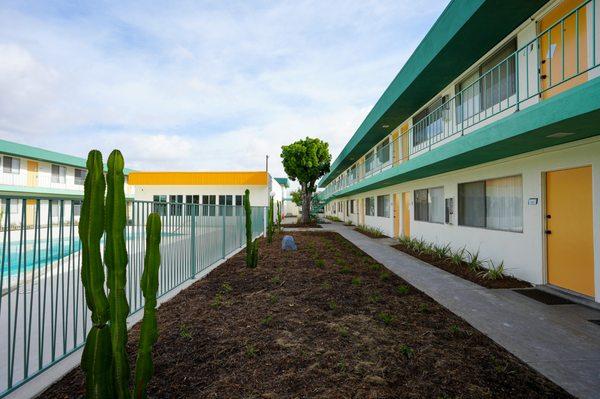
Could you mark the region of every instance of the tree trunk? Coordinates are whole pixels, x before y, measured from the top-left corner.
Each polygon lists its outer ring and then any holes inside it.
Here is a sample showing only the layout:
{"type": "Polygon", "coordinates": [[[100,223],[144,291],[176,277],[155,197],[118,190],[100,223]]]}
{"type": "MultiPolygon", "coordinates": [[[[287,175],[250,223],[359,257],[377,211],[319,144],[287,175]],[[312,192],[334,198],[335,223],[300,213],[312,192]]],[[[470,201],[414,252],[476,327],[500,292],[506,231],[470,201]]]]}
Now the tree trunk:
{"type": "Polygon", "coordinates": [[[302,190],[302,221],[305,225],[306,224],[310,223],[310,216],[311,198],[311,194],[307,189],[303,187],[302,190]]]}

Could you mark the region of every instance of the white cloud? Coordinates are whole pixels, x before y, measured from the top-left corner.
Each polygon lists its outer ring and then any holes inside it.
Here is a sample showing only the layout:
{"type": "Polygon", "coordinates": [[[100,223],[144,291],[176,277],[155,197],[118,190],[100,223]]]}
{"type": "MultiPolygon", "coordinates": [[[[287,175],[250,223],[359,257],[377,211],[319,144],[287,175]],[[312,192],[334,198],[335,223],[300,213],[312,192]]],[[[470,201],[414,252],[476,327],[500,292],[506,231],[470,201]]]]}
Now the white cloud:
{"type": "Polygon", "coordinates": [[[131,167],[145,169],[257,169],[264,167],[264,155],[269,153],[274,174],[284,174],[279,161],[280,146],[306,136],[317,136],[329,142],[333,155],[337,155],[438,15],[444,5],[422,0],[407,1],[337,2],[299,1],[268,4],[244,1],[223,3],[184,1],[170,3],[136,2],[78,3],[77,7],[59,1],[45,7],[40,4],[6,3],[0,7],[0,136],[30,143],[83,156],[90,147],[97,147],[107,151],[116,146],[123,150],[131,167]]]}

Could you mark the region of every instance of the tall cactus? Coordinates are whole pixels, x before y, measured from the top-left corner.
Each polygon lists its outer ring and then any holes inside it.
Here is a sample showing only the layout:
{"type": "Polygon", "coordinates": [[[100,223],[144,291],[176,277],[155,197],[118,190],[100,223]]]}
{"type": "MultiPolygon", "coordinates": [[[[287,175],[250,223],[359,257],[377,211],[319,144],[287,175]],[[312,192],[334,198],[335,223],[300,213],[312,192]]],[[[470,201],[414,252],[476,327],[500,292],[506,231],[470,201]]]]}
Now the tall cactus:
{"type": "Polygon", "coordinates": [[[88,335],[82,357],[82,366],[86,379],[86,397],[90,399],[99,398],[109,398],[113,396],[111,341],[110,329],[107,323],[110,316],[110,309],[108,300],[104,291],[105,276],[101,256],[100,243],[104,230],[104,207],[105,183],[102,156],[99,151],[94,150],[89,153],[86,164],[88,172],[84,184],[84,200],[82,206],[79,225],[79,232],[82,248],[82,268],[81,277],[87,305],[91,312],[92,327],[88,335]]]}
{"type": "Polygon", "coordinates": [[[279,200],[277,203],[277,226],[278,230],[281,230],[282,216],[281,203],[279,200]]]}
{"type": "MultiPolygon", "coordinates": [[[[127,258],[124,233],[126,223],[126,206],[124,190],[124,161],[120,152],[116,150],[111,153],[108,160],[108,187],[105,206],[105,193],[106,185],[101,152],[94,150],[89,153],[86,166],[88,171],[84,186],[84,196],[79,225],[79,233],[82,245],[82,269],[81,278],[84,288],[87,305],[91,312],[92,327],[88,335],[82,357],[81,365],[85,375],[86,399],[127,398],[131,396],[129,389],[130,370],[126,351],[127,333],[126,319],[130,310],[125,293],[127,258]],[[100,247],[100,242],[104,231],[106,235],[104,260],[107,270],[106,284],[109,290],[108,298],[104,290],[105,276],[100,247]]],[[[160,265],[160,216],[153,212],[148,218],[147,231],[147,249],[141,284],[145,299],[144,314],[136,371],[136,387],[134,393],[137,398],[145,398],[147,384],[153,373],[151,350],[157,338],[157,326],[155,312],[158,283],[158,269],[160,265]]]]}
{"type": "Polygon", "coordinates": [[[107,270],[107,286],[109,290],[108,299],[110,307],[110,324],[112,351],[112,361],[115,398],[126,399],[130,397],[129,386],[130,369],[126,351],[127,335],[127,317],[129,313],[129,305],[125,294],[126,276],[126,269],[128,260],[125,242],[124,231],[126,224],[126,204],[124,190],[124,159],[119,150],[113,150],[108,159],[107,188],[107,194],[105,211],[106,221],[105,225],[106,235],[106,241],[104,255],[104,260],[107,270]]]}
{"type": "Polygon", "coordinates": [[[269,199],[268,215],[267,230],[267,237],[268,243],[271,243],[273,238],[274,232],[274,200],[273,196],[270,196],[269,199]]]}
{"type": "Polygon", "coordinates": [[[134,398],[146,398],[146,393],[147,385],[154,371],[151,352],[153,346],[156,342],[158,337],[156,315],[156,298],[158,287],[158,274],[160,263],[160,253],[159,248],[161,237],[161,221],[158,213],[151,213],[147,219],[146,234],[146,252],[144,260],[144,269],[141,280],[141,288],[145,299],[144,310],[144,314],[142,322],[136,366],[135,387],[134,398]]]}
{"type": "Polygon", "coordinates": [[[246,263],[247,267],[253,268],[257,266],[258,258],[258,240],[252,241],[252,211],[250,203],[250,193],[247,188],[244,195],[243,202],[245,212],[246,240],[246,263]]]}

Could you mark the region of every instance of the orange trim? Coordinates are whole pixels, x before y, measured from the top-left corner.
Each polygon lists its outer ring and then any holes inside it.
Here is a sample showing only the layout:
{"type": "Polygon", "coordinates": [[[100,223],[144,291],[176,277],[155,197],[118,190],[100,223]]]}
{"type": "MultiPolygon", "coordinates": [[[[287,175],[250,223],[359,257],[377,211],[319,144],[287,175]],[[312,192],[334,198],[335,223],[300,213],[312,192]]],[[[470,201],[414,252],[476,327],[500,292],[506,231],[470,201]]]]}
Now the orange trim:
{"type": "Polygon", "coordinates": [[[211,172],[130,172],[128,180],[129,185],[266,185],[268,181],[268,175],[266,171],[248,172],[217,172],[213,171],[211,172]]]}

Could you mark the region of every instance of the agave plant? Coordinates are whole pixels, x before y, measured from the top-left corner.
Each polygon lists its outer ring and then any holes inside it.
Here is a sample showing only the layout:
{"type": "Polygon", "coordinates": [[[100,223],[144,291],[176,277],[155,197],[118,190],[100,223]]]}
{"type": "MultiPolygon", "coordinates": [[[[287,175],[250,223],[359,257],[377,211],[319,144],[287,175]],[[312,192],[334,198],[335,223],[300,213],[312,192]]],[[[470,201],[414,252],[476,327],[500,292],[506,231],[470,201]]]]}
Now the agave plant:
{"type": "Polygon", "coordinates": [[[467,262],[467,266],[471,272],[476,272],[483,268],[483,262],[480,258],[479,250],[475,252],[471,252],[467,251],[469,255],[469,257],[467,262]]]}
{"type": "Polygon", "coordinates": [[[466,248],[464,247],[459,250],[455,251],[450,254],[450,263],[457,266],[461,265],[465,260],[465,256],[466,248]]]}
{"type": "Polygon", "coordinates": [[[487,260],[488,266],[486,269],[479,272],[479,275],[484,278],[490,280],[494,280],[501,279],[504,275],[505,269],[504,265],[504,261],[500,261],[500,263],[496,264],[491,260],[487,260]]]}
{"type": "Polygon", "coordinates": [[[434,256],[439,259],[444,259],[449,256],[450,252],[451,254],[451,248],[449,243],[446,244],[442,246],[438,245],[434,246],[433,250],[434,252],[434,256]]]}

